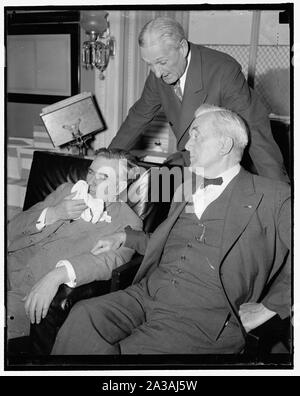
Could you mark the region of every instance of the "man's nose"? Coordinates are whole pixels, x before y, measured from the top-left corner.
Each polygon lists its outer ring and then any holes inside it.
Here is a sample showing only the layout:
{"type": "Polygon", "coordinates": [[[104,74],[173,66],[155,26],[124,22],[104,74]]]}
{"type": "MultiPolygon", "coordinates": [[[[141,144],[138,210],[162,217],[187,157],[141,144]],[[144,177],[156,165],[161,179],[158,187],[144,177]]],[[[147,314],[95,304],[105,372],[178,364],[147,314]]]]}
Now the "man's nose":
{"type": "Polygon", "coordinates": [[[161,77],[162,73],[161,69],[159,65],[153,65],[153,69],[156,77],[159,78],[161,77]]]}
{"type": "Polygon", "coordinates": [[[98,181],[97,175],[93,175],[89,178],[88,183],[89,185],[94,187],[98,185],[96,184],[99,184],[99,179],[98,181]]]}
{"type": "Polygon", "coordinates": [[[93,175],[88,175],[87,180],[88,184],[90,184],[90,185],[94,182],[95,178],[95,177],[94,173],[93,175]]]}
{"type": "Polygon", "coordinates": [[[190,144],[191,138],[189,138],[185,145],[185,149],[188,151],[190,151],[189,147],[190,148],[191,147],[190,144]]]}

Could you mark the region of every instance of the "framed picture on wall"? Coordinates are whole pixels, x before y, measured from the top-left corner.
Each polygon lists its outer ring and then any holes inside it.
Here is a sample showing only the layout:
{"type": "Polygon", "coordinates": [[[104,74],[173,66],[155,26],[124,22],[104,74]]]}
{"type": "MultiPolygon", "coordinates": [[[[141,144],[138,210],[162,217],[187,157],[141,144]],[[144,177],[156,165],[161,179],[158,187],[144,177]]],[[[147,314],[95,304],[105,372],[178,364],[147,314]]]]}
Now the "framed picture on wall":
{"type": "Polygon", "coordinates": [[[81,136],[83,137],[101,131],[105,128],[105,125],[101,115],[92,95],[90,92],[84,92],[67,99],[46,107],[42,109],[42,113],[40,115],[52,142],[55,147],[58,147],[67,144],[81,136]]]}
{"type": "Polygon", "coordinates": [[[42,24],[11,26],[8,29],[7,40],[6,44],[7,58],[6,78],[7,84],[7,100],[14,102],[39,103],[51,104],[79,93],[79,66],[80,62],[79,58],[80,54],[79,47],[79,28],[78,24],[70,24],[42,24]]]}

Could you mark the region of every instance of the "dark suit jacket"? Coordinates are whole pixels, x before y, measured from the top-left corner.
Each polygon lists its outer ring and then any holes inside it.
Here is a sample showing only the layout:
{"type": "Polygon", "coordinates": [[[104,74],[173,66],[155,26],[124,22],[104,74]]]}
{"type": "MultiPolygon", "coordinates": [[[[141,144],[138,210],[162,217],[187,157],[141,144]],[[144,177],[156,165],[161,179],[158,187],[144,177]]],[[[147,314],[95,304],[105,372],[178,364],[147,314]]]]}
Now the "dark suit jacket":
{"type": "MultiPolygon", "coordinates": [[[[237,177],[229,203],[225,220],[221,247],[219,276],[229,307],[239,321],[238,311],[240,305],[246,302],[261,302],[268,308],[276,312],[283,318],[290,315],[291,303],[291,292],[290,263],[289,259],[291,227],[290,188],[286,183],[279,182],[251,174],[242,169],[237,177]]],[[[175,222],[185,206],[185,202],[173,202],[168,218],[159,226],[148,241],[144,259],[134,279],[135,284],[148,274],[155,270],[160,261],[167,238],[175,222]]],[[[125,245],[133,249],[135,243],[130,235],[125,245]]],[[[132,236],[136,237],[136,233],[132,236]]]]}
{"type": "Polygon", "coordinates": [[[251,141],[249,152],[258,174],[279,180],[288,181],[286,174],[280,150],[273,138],[267,113],[254,91],[250,89],[241,70],[241,66],[231,57],[224,53],[190,43],[191,59],[187,74],[183,100],[181,105],[175,94],[172,87],[159,79],[151,72],[147,78],[141,98],[133,105],[115,137],[110,144],[110,148],[130,149],[147,124],[151,122],[155,115],[162,107],[171,126],[176,136],[178,144],[178,151],[183,150],[188,139],[188,129],[194,117],[195,110],[203,103],[211,104],[231,109],[243,117],[249,125],[251,132],[251,141]]]}

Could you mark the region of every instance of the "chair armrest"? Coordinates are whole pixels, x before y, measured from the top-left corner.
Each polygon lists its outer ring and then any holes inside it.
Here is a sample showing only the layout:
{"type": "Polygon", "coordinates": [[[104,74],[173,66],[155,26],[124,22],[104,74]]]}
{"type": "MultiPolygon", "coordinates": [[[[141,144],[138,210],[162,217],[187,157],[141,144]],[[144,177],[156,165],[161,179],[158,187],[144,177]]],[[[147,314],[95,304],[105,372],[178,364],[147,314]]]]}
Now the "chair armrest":
{"type": "Polygon", "coordinates": [[[61,285],[50,306],[46,317],[38,324],[32,324],[30,330],[30,343],[31,353],[34,355],[49,355],[52,349],[57,334],[60,328],[66,319],[73,305],[80,300],[99,296],[108,293],[110,289],[110,281],[95,281],[88,284],[83,285],[76,288],[71,288],[65,285],[61,285]]]}
{"type": "Polygon", "coordinates": [[[123,289],[132,284],[132,282],[137,271],[142,261],[144,256],[140,255],[139,253],[135,253],[132,259],[128,262],[120,266],[112,271],[111,285],[110,292],[113,292],[118,290],[123,289]]]}
{"type": "Polygon", "coordinates": [[[283,320],[278,316],[280,315],[275,315],[270,319],[266,322],[260,326],[252,330],[248,333],[246,343],[245,354],[251,356],[255,357],[257,359],[263,359],[269,356],[272,352],[272,348],[278,343],[282,343],[286,349],[286,353],[290,354],[292,349],[291,342],[291,335],[292,327],[290,317],[283,320]]]}
{"type": "Polygon", "coordinates": [[[110,290],[110,281],[95,281],[79,286],[80,287],[71,288],[66,285],[61,285],[51,304],[54,309],[61,310],[65,312],[69,312],[73,305],[77,302],[83,299],[87,299],[92,297],[96,297],[108,293],[110,290]]]}

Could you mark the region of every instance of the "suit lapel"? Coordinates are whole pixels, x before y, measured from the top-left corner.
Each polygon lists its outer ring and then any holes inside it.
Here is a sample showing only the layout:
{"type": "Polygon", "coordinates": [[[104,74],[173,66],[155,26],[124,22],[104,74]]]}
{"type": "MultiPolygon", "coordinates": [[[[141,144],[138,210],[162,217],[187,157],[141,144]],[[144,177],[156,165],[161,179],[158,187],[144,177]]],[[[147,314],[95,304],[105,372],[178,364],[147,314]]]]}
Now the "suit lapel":
{"type": "Polygon", "coordinates": [[[263,194],[255,192],[253,181],[253,175],[241,169],[240,173],[228,204],[227,213],[225,219],[221,247],[220,264],[227,253],[235,243],[246,228],[251,218],[255,212],[262,199],[263,194]]]}
{"type": "Polygon", "coordinates": [[[181,139],[184,135],[185,132],[189,127],[194,117],[195,110],[204,103],[207,96],[207,92],[205,91],[203,86],[202,65],[202,59],[200,50],[191,43],[190,42],[191,55],[191,59],[187,74],[182,105],[180,115],[180,130],[182,133],[181,139]]]}
{"type": "MultiPolygon", "coordinates": [[[[263,194],[255,192],[253,181],[253,176],[242,168],[237,178],[236,183],[228,203],[227,212],[224,224],[223,234],[221,246],[220,261],[221,265],[227,253],[235,243],[244,231],[260,203],[263,197],[263,194]]],[[[136,275],[134,282],[138,282],[143,277],[144,277],[151,266],[156,267],[158,264],[167,239],[174,224],[184,208],[189,198],[187,194],[185,202],[173,202],[168,218],[161,224],[153,234],[149,242],[144,259],[136,275]]],[[[186,191],[190,191],[189,184],[192,181],[188,180],[186,184],[188,186],[186,191]]]]}
{"type": "Polygon", "coordinates": [[[173,203],[169,214],[167,218],[155,231],[152,235],[148,244],[143,261],[135,277],[134,282],[135,283],[145,276],[150,267],[156,267],[158,264],[163,250],[167,239],[172,228],[175,222],[184,208],[187,202],[176,202],[173,203]]]}
{"type": "Polygon", "coordinates": [[[167,219],[158,227],[152,235],[148,244],[144,259],[134,279],[134,283],[138,282],[144,276],[151,266],[156,267],[159,262],[168,237],[171,230],[175,222],[178,218],[188,202],[191,200],[192,192],[192,173],[188,171],[184,175],[184,183],[179,186],[174,193],[173,199],[167,219]]]}
{"type": "MultiPolygon", "coordinates": [[[[171,125],[177,140],[177,146],[182,139],[187,133],[189,127],[194,118],[195,110],[204,103],[207,97],[207,93],[203,86],[202,65],[202,58],[200,48],[191,43],[190,42],[191,59],[186,78],[183,100],[181,104],[175,94],[172,86],[165,83],[161,80],[158,81],[165,103],[168,119],[172,121],[171,125]]],[[[180,142],[182,147],[185,143],[185,138],[184,142],[180,142]]]]}

